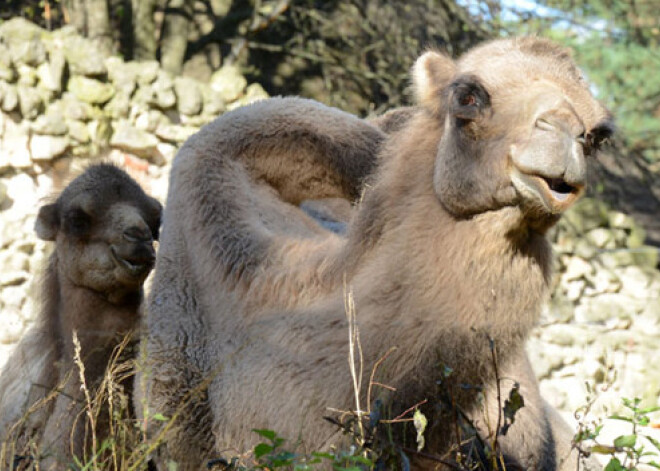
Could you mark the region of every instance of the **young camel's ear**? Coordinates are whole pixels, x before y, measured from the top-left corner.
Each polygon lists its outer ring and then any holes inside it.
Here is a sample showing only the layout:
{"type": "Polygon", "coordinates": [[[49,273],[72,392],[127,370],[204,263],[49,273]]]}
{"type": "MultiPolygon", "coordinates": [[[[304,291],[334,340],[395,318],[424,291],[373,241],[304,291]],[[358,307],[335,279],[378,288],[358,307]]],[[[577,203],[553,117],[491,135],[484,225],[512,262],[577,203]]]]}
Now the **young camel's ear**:
{"type": "Polygon", "coordinates": [[[43,240],[50,241],[54,241],[59,229],[59,211],[56,203],[45,205],[40,208],[35,225],[35,229],[37,236],[43,240]]]}
{"type": "Polygon", "coordinates": [[[447,55],[434,51],[428,51],[418,58],[413,67],[412,74],[416,100],[418,104],[429,110],[434,114],[439,115],[442,107],[442,91],[448,85],[455,75],[456,69],[455,63],[447,55]]]}

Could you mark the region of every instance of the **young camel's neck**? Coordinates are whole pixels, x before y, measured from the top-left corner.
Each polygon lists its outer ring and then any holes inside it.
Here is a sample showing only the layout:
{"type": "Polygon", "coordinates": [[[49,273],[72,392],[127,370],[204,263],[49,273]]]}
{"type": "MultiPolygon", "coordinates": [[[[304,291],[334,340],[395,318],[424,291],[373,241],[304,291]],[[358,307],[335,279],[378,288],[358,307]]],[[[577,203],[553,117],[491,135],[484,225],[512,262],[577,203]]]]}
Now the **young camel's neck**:
{"type": "Polygon", "coordinates": [[[107,296],[85,287],[75,286],[63,271],[55,251],[50,258],[43,285],[43,295],[42,320],[49,329],[59,333],[58,338],[62,340],[61,354],[71,355],[73,333],[75,329],[82,348],[83,354],[97,348],[103,348],[134,329],[139,322],[138,311],[142,296],[141,289],[124,297],[122,303],[116,304],[109,302],[107,296]]]}

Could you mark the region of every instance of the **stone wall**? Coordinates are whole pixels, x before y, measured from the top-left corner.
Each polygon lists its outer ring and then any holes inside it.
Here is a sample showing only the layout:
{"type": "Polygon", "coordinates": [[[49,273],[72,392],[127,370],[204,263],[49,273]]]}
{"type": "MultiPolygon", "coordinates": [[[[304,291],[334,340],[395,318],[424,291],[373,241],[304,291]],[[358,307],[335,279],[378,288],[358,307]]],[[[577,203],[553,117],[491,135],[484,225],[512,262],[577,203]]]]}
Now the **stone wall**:
{"type": "MultiPolygon", "coordinates": [[[[98,154],[127,168],[151,194],[165,201],[168,166],[178,146],[201,126],[224,111],[267,96],[258,84],[249,85],[236,68],[227,65],[213,74],[209,83],[168,75],[154,62],[136,63],[102,55],[69,28],[49,33],[19,18],[0,25],[0,366],[33,320],[38,278],[49,247],[34,236],[33,226],[39,204],[65,185],[68,178],[98,154]]],[[[617,408],[622,396],[642,396],[648,405],[657,405],[660,392],[660,370],[653,367],[660,358],[657,339],[660,334],[660,277],[657,248],[644,245],[644,230],[629,217],[591,199],[580,202],[560,223],[553,235],[557,257],[557,270],[552,298],[545,309],[541,326],[535,330],[528,347],[546,398],[567,412],[584,403],[586,381],[603,382],[609,364],[618,370],[618,380],[604,397],[604,403],[617,408]]]]}

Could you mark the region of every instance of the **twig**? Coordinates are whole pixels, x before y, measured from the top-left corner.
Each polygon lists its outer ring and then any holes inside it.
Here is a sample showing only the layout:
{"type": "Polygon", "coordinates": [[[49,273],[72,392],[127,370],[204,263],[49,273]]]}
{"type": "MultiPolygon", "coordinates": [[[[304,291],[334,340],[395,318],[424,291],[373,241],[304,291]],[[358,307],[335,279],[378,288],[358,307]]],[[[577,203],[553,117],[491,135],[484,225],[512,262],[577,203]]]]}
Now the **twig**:
{"type": "Polygon", "coordinates": [[[389,349],[373,366],[370,378],[367,395],[367,411],[371,412],[371,400],[372,386],[377,385],[395,392],[396,388],[380,383],[375,382],[374,379],[376,372],[379,367],[390,354],[398,348],[395,346],[389,349]]]}

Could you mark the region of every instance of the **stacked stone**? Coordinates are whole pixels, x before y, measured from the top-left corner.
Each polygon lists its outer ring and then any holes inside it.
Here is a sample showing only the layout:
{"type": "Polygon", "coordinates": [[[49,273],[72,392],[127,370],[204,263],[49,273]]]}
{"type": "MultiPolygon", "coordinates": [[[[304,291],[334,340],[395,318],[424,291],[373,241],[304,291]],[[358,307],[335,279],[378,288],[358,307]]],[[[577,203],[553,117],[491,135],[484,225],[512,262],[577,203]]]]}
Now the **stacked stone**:
{"type": "Polygon", "coordinates": [[[607,367],[614,366],[618,378],[599,403],[617,411],[621,405],[620,397],[642,397],[647,405],[660,405],[660,371],[656,366],[660,358],[658,343],[660,336],[660,272],[658,268],[658,248],[644,245],[645,231],[630,217],[594,199],[584,199],[568,212],[558,225],[553,235],[558,267],[552,297],[544,313],[542,326],[537,329],[529,345],[529,350],[545,396],[558,407],[573,411],[585,402],[586,393],[585,380],[593,385],[605,382],[607,367]]]}
{"type": "Polygon", "coordinates": [[[143,175],[136,175],[155,197],[165,200],[167,169],[179,145],[200,127],[226,110],[266,97],[265,91],[257,84],[249,85],[236,66],[221,67],[206,84],[183,76],[174,78],[160,68],[157,62],[123,62],[119,57],[105,57],[87,40],[70,28],[49,32],[21,18],[15,18],[0,24],[0,366],[33,319],[37,294],[38,274],[43,266],[48,244],[37,240],[33,228],[39,206],[53,193],[64,186],[71,174],[104,151],[105,158],[127,166],[143,175]]]}
{"type": "Polygon", "coordinates": [[[249,85],[235,66],[225,66],[216,72],[208,84],[184,77],[174,78],[160,68],[157,62],[123,62],[119,57],[103,57],[91,42],[79,36],[70,28],[48,32],[20,18],[15,18],[0,25],[0,108],[2,112],[0,124],[0,171],[7,168],[24,169],[49,162],[66,153],[76,155],[91,155],[108,146],[128,152],[157,165],[162,165],[171,160],[177,146],[201,126],[226,110],[268,96],[258,84],[249,85]]]}

